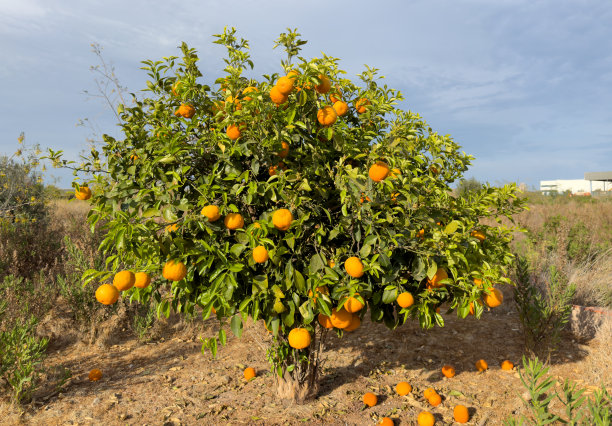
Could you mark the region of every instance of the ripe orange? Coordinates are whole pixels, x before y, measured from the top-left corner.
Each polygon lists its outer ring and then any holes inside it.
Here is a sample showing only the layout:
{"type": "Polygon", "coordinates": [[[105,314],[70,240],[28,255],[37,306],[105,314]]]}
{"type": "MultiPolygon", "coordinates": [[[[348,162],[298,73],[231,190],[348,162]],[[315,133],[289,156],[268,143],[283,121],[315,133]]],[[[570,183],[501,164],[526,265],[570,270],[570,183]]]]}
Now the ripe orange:
{"type": "Polygon", "coordinates": [[[407,292],[403,292],[397,297],[397,301],[398,305],[402,308],[407,308],[413,305],[414,301],[414,298],[411,293],[407,292]]]}
{"type": "Polygon", "coordinates": [[[356,278],[362,277],[364,273],[363,270],[363,265],[359,258],[352,256],[346,260],[344,265],[345,269],[349,276],[356,278]]]}
{"type": "Polygon", "coordinates": [[[428,399],[433,395],[437,393],[433,388],[427,388],[423,393],[425,399],[428,399]]]}
{"type": "Polygon", "coordinates": [[[213,222],[217,221],[220,217],[220,214],[218,206],[214,205],[208,205],[204,207],[203,208],[201,212],[202,215],[208,218],[209,222],[213,222]]]}
{"type": "Polygon", "coordinates": [[[117,288],[110,284],[103,284],[98,287],[95,293],[95,296],[98,302],[106,305],[110,305],[116,303],[119,297],[119,292],[117,288]]]}
{"type": "Polygon", "coordinates": [[[324,126],[329,126],[335,123],[337,119],[338,115],[335,109],[332,107],[327,106],[322,108],[318,110],[317,115],[317,119],[320,124],[324,126]]]}
{"type": "Polygon", "coordinates": [[[227,229],[234,230],[245,227],[244,226],[244,220],[241,214],[237,213],[228,213],[224,219],[224,223],[227,229]]]}
{"type": "Polygon", "coordinates": [[[75,190],[75,197],[80,200],[87,200],[91,198],[92,194],[92,192],[90,188],[85,186],[80,186],[79,189],[75,190]]]}
{"type": "Polygon", "coordinates": [[[476,278],[473,279],[474,284],[480,287],[482,287],[483,283],[482,279],[476,278]]]}
{"type": "Polygon", "coordinates": [[[192,106],[188,104],[182,104],[178,109],[177,111],[178,115],[189,119],[193,117],[195,113],[195,108],[192,106]]]}
{"type": "MultiPolygon", "coordinates": [[[[470,302],[470,310],[469,308],[470,315],[474,315],[475,313],[475,307],[474,302],[470,302]]],[[[476,301],[476,303],[481,304],[479,301],[476,301]]]]}
{"type": "Polygon", "coordinates": [[[334,308],[330,317],[331,322],[334,327],[343,329],[350,326],[352,319],[352,314],[348,312],[343,308],[339,310],[337,310],[334,308]]]}
{"type": "Polygon", "coordinates": [[[435,419],[432,413],[424,411],[420,413],[419,414],[417,420],[419,426],[434,426],[435,422],[435,419]]]}
{"type": "Polygon", "coordinates": [[[267,249],[263,246],[260,245],[255,248],[254,249],[252,255],[254,260],[258,263],[264,263],[268,260],[269,256],[267,249]]]}
{"type": "Polygon", "coordinates": [[[179,228],[178,224],[174,223],[176,224],[167,225],[165,228],[165,232],[166,232],[170,233],[178,230],[179,228]]]}
{"type": "Polygon", "coordinates": [[[496,288],[489,289],[489,293],[484,295],[484,300],[485,304],[491,308],[493,308],[497,307],[501,305],[503,301],[503,294],[500,290],[496,288]]]}
{"type": "Polygon", "coordinates": [[[513,369],[514,365],[511,361],[507,360],[504,360],[501,364],[501,369],[507,371],[509,371],[513,369]]]}
{"type": "Polygon", "coordinates": [[[362,204],[365,202],[363,201],[370,202],[371,202],[371,199],[367,196],[366,195],[364,200],[363,194],[364,196],[365,194],[366,193],[362,193],[362,197],[360,199],[360,204],[362,204]]]}
{"type": "Polygon", "coordinates": [[[377,396],[374,394],[370,392],[369,392],[363,395],[363,401],[366,406],[372,407],[376,405],[377,403],[377,396]]]}
{"type": "Polygon", "coordinates": [[[235,110],[241,110],[242,108],[242,106],[239,100],[238,99],[231,96],[227,96],[225,104],[227,105],[230,104],[228,105],[234,104],[235,106],[235,110]]]}
{"type": "Polygon", "coordinates": [[[293,217],[291,211],[287,209],[277,209],[273,214],[272,219],[274,227],[279,230],[284,231],[289,229],[293,220],[293,217]]]}
{"type": "Polygon", "coordinates": [[[435,393],[429,396],[428,401],[433,407],[438,406],[441,402],[441,396],[437,393],[435,393]]]}
{"type": "Polygon", "coordinates": [[[458,405],[456,406],[455,406],[453,411],[454,419],[457,423],[467,423],[469,420],[469,413],[467,407],[466,407],[462,405],[458,405]]]}
{"type": "Polygon", "coordinates": [[[320,84],[315,86],[315,90],[319,93],[321,94],[325,94],[329,92],[331,88],[331,82],[327,76],[320,74],[318,77],[320,81],[320,84]]]}
{"type": "Polygon", "coordinates": [[[278,152],[278,156],[281,158],[286,158],[289,153],[289,145],[287,142],[283,141],[281,144],[282,148],[280,152],[278,152]]]}
{"type": "Polygon", "coordinates": [[[394,426],[394,423],[392,419],[388,417],[384,417],[376,424],[379,426],[394,426]]]}
{"type": "Polygon", "coordinates": [[[276,165],[272,166],[269,168],[269,172],[270,176],[273,176],[277,174],[277,170],[279,169],[283,171],[286,170],[285,164],[281,161],[276,165]]]}
{"type": "Polygon", "coordinates": [[[425,231],[426,230],[422,229],[417,232],[417,237],[423,239],[424,237],[425,231]]]}
{"type": "Polygon", "coordinates": [[[353,313],[350,324],[345,329],[344,327],[344,331],[351,332],[355,330],[360,327],[361,323],[361,321],[358,315],[354,314],[353,313]]]}
{"type": "Polygon", "coordinates": [[[444,287],[444,284],[441,284],[440,281],[448,278],[448,274],[444,268],[438,268],[432,279],[428,279],[428,283],[427,287],[430,288],[435,288],[444,287]]]}
{"type": "MultiPolygon", "coordinates": [[[[249,93],[256,93],[258,92],[258,88],[257,87],[249,86],[244,89],[242,93],[243,95],[247,95],[249,93]]],[[[244,96],[244,100],[247,101],[251,101],[253,98],[250,96],[244,96]]]]}
{"type": "Polygon", "coordinates": [[[388,177],[391,179],[395,179],[397,178],[401,175],[401,171],[397,168],[393,168],[393,169],[389,171],[388,177]]]}
{"type": "Polygon", "coordinates": [[[349,297],[345,303],[344,305],[344,309],[348,312],[353,313],[355,313],[361,310],[364,306],[364,304],[356,298],[354,297],[349,297]]]}
{"type": "Polygon", "coordinates": [[[408,394],[412,391],[412,387],[409,383],[405,382],[400,382],[396,385],[395,389],[396,393],[401,396],[404,396],[408,394]]]}
{"type": "Polygon", "coordinates": [[[170,260],[165,263],[162,272],[163,277],[169,280],[174,281],[180,281],[186,277],[187,273],[187,269],[185,263],[178,261],[170,260]]]}
{"type": "Polygon", "coordinates": [[[337,85],[336,88],[336,92],[338,93],[334,93],[330,94],[330,101],[333,105],[334,104],[337,102],[342,101],[342,94],[339,89],[337,85]]]}
{"type": "Polygon", "coordinates": [[[243,375],[244,373],[244,378],[248,381],[256,377],[256,373],[254,369],[251,367],[249,367],[245,369],[243,375]]]}
{"type": "Polygon", "coordinates": [[[308,295],[309,297],[313,297],[315,303],[319,294],[324,294],[328,295],[329,293],[327,286],[320,286],[316,288],[314,294],[312,290],[309,290],[308,295]]]}
{"type": "Polygon", "coordinates": [[[134,273],[130,271],[125,270],[117,273],[114,277],[113,281],[113,285],[120,291],[124,291],[128,290],[133,287],[135,281],[135,277],[134,273]]]}
{"type": "Polygon", "coordinates": [[[97,369],[92,369],[89,373],[88,377],[90,381],[97,381],[101,379],[102,378],[102,374],[101,370],[97,369]]]}
{"type": "Polygon", "coordinates": [[[284,103],[288,101],[288,96],[281,93],[278,87],[274,86],[270,91],[270,97],[271,101],[277,105],[285,104],[284,103]]]}
{"type": "Polygon", "coordinates": [[[276,86],[281,94],[288,96],[293,90],[294,86],[294,78],[287,76],[283,76],[285,77],[280,77],[276,84],[276,86]]]}
{"type": "Polygon", "coordinates": [[[475,364],[477,371],[482,372],[488,369],[488,365],[486,361],[483,359],[479,359],[475,364]]]}
{"type": "Polygon", "coordinates": [[[135,278],[134,287],[141,288],[145,288],[149,286],[151,282],[151,277],[148,273],[144,272],[138,272],[136,273],[135,274],[135,278]]]}
{"type": "Polygon", "coordinates": [[[444,365],[441,370],[443,375],[448,378],[451,378],[455,376],[455,370],[452,366],[448,365],[444,365]]]}
{"type": "Polygon", "coordinates": [[[329,260],[328,263],[328,265],[330,268],[334,268],[336,263],[335,262],[334,260],[329,260]]]}
{"type": "Polygon", "coordinates": [[[333,103],[333,108],[337,114],[337,116],[341,116],[345,115],[348,111],[348,104],[340,100],[333,103]]]}
{"type": "Polygon", "coordinates": [[[367,109],[366,108],[367,106],[371,104],[369,100],[364,98],[360,98],[362,99],[357,100],[355,104],[355,107],[358,113],[361,114],[365,113],[367,109]]]}
{"type": "Polygon", "coordinates": [[[378,161],[370,167],[369,172],[369,176],[373,181],[378,182],[384,180],[387,176],[389,172],[389,167],[384,161],[378,161]]]}
{"type": "Polygon", "coordinates": [[[471,232],[471,236],[477,238],[480,242],[484,241],[486,237],[484,233],[482,231],[476,230],[474,230],[471,232]]]}
{"type": "Polygon", "coordinates": [[[334,325],[333,325],[330,317],[321,313],[318,316],[318,321],[321,326],[325,328],[330,329],[334,327],[334,325]]]}
{"type": "Polygon", "coordinates": [[[182,81],[178,80],[172,85],[171,91],[174,96],[178,96],[177,89],[178,91],[178,86],[182,83],[180,82],[182,81]]]}
{"type": "Polygon", "coordinates": [[[311,337],[309,332],[304,328],[295,328],[290,331],[288,337],[288,341],[290,346],[296,349],[303,349],[309,346],[311,342],[311,337]]]}
{"type": "Polygon", "coordinates": [[[241,135],[241,132],[238,126],[232,124],[227,127],[226,133],[229,139],[233,140],[237,140],[241,135]]]}

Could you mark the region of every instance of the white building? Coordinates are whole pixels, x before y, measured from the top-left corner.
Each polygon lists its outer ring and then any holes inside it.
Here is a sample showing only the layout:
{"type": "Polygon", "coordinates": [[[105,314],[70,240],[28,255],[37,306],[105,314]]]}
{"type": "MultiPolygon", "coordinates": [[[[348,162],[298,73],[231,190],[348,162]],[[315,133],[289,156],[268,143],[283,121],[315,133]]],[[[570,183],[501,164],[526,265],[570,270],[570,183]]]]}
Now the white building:
{"type": "Polygon", "coordinates": [[[585,179],[561,180],[563,179],[540,181],[540,191],[546,194],[557,193],[561,194],[568,191],[572,194],[584,195],[589,194],[595,191],[608,191],[612,190],[612,172],[596,172],[592,173],[585,173],[585,179]]]}

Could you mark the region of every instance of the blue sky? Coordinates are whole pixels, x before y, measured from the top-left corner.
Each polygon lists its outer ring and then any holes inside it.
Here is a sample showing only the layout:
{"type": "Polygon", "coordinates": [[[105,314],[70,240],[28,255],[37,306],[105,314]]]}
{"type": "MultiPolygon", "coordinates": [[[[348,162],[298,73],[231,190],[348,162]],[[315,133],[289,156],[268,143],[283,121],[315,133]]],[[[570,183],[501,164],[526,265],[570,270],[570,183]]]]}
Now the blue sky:
{"type": "MultiPolygon", "coordinates": [[[[308,42],[302,53],[305,57],[320,56],[321,52],[342,59],[341,65],[352,77],[362,71],[364,63],[380,69],[389,85],[402,91],[406,99],[401,107],[420,113],[436,131],[451,135],[475,160],[466,176],[493,183],[522,182],[535,187],[541,180],[582,178],[585,171],[612,171],[612,1],[452,0],[382,1],[249,1],[65,0],[0,0],[0,76],[4,83],[0,100],[0,154],[14,153],[20,132],[25,132],[28,143],[65,150],[68,157],[76,159],[93,130],[75,124],[87,117],[98,133],[117,133],[113,114],[100,100],[83,95],[84,90],[95,91],[94,76],[89,67],[98,63],[89,45],[96,42],[102,46],[104,59],[113,63],[120,82],[134,92],[146,87],[146,74],[139,69],[141,60],[180,54],[177,48],[183,40],[198,50],[203,73],[217,77],[222,69],[223,48],[212,44],[212,34],[221,32],[224,26],[235,26],[241,36],[249,40],[257,75],[278,71],[282,50],[272,50],[273,41],[288,27],[296,28],[308,42]]],[[[72,174],[51,170],[61,187],[69,187],[72,174]]]]}

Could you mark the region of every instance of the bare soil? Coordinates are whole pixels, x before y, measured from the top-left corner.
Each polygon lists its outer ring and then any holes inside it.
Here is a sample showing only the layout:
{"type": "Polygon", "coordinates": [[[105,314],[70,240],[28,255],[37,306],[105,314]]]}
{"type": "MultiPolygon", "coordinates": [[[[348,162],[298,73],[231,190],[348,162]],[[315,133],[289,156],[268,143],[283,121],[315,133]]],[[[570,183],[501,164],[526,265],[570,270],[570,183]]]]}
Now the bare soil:
{"type": "MultiPolygon", "coordinates": [[[[523,352],[523,343],[517,316],[511,309],[510,302],[495,310],[485,313],[480,321],[474,318],[458,319],[455,313],[443,315],[447,326],[426,331],[420,329],[416,323],[409,323],[394,331],[366,320],[360,328],[340,339],[333,334],[328,336],[320,391],[317,399],[305,405],[290,404],[277,398],[264,351],[271,338],[261,323],[248,325],[241,340],[231,336],[226,347],[220,347],[216,360],[208,352],[202,353],[199,339],[216,335],[219,325],[215,319],[185,325],[183,321],[167,323],[160,336],[154,342],[142,344],[126,330],[116,332],[113,344],[106,348],[81,342],[58,339],[51,343],[46,364],[48,375],[32,403],[19,411],[0,407],[3,418],[0,422],[40,425],[74,425],[115,424],[143,425],[240,424],[275,425],[297,424],[372,425],[383,416],[391,417],[397,425],[415,425],[418,413],[425,409],[435,414],[437,424],[453,424],[452,407],[461,403],[469,408],[471,425],[500,425],[507,416],[526,412],[520,397],[524,392],[517,369],[509,372],[500,370],[500,363],[507,358],[519,366],[523,352]],[[439,407],[431,407],[422,397],[423,389],[434,387],[443,398],[439,407]],[[394,386],[401,381],[408,381],[413,387],[412,393],[402,398],[394,393],[394,386]],[[378,405],[364,410],[361,398],[366,391],[378,394],[378,405]],[[445,364],[453,364],[457,373],[453,379],[443,378],[440,369],[445,364]],[[248,366],[255,368],[258,377],[248,382],[243,379],[243,369],[248,366]],[[88,372],[94,368],[102,369],[103,378],[95,383],[88,380],[88,372]],[[482,374],[475,370],[474,363],[481,358],[487,361],[489,369],[482,374]],[[65,382],[59,381],[63,370],[72,374],[65,382]]],[[[612,357],[600,338],[579,342],[568,333],[561,343],[559,352],[552,359],[551,373],[556,378],[576,380],[591,393],[603,381],[609,388],[612,384],[609,367],[612,357]]]]}

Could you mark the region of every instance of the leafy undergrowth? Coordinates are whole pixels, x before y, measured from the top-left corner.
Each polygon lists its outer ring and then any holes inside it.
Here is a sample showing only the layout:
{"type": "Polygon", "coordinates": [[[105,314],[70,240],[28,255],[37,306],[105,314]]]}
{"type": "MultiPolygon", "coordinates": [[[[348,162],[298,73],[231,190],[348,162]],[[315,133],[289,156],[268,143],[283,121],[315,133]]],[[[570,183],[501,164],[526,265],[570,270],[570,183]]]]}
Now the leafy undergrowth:
{"type": "MultiPolygon", "coordinates": [[[[520,366],[523,343],[517,316],[509,303],[506,308],[483,314],[481,322],[471,318],[460,320],[453,314],[444,315],[447,327],[423,332],[416,324],[407,324],[394,332],[365,320],[362,327],[340,340],[333,336],[327,341],[321,390],[318,399],[306,405],[287,405],[277,399],[264,350],[269,338],[262,324],[248,324],[242,339],[230,338],[227,346],[220,349],[216,360],[201,354],[201,339],[219,331],[215,322],[193,323],[187,328],[183,322],[167,324],[161,338],[143,345],[129,332],[119,333],[110,349],[75,343],[51,350],[46,364],[47,374],[32,403],[10,417],[26,424],[195,424],[199,423],[222,424],[374,424],[382,416],[391,417],[397,424],[415,424],[418,413],[425,409],[434,413],[439,424],[451,424],[453,408],[458,403],[469,407],[470,424],[500,424],[510,416],[529,415],[529,409],[522,400],[526,395],[517,370],[503,372],[499,366],[506,358],[520,366]],[[442,397],[442,404],[432,408],[423,397],[423,390],[432,386],[442,397]],[[414,389],[408,396],[400,397],[392,390],[399,381],[408,381],[414,389]],[[361,398],[366,391],[378,395],[378,405],[364,410],[361,398]],[[440,370],[444,364],[452,364],[458,373],[451,379],[443,377],[440,370]],[[86,376],[92,368],[100,368],[104,374],[100,381],[90,382],[86,376]],[[248,382],[244,380],[242,372],[247,365],[255,368],[258,377],[248,382]],[[483,373],[475,372],[474,362],[481,358],[487,360],[490,369],[483,373]]],[[[600,337],[580,345],[568,335],[563,335],[558,353],[553,356],[550,375],[562,382],[566,379],[577,380],[587,396],[595,392],[602,379],[610,388],[612,381],[606,366],[612,361],[600,337]]],[[[553,399],[549,409],[563,411],[561,403],[553,399]]]]}

